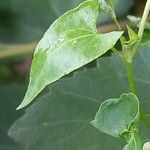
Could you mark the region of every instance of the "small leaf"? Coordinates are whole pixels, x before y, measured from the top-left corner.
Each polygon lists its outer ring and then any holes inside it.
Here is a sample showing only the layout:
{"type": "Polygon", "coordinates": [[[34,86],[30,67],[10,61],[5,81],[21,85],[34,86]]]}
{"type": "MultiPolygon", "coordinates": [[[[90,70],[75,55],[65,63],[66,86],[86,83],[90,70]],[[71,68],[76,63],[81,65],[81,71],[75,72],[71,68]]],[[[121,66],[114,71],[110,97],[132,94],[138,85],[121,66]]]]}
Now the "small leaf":
{"type": "Polygon", "coordinates": [[[103,103],[102,104],[99,109],[99,110],[96,115],[94,121],[91,122],[91,124],[101,131],[112,136],[117,137],[121,136],[125,133],[130,131],[134,123],[136,123],[137,119],[139,119],[139,103],[137,98],[134,94],[130,93],[128,94],[122,94],[120,98],[109,99],[103,103]]]}
{"type": "MultiPolygon", "coordinates": [[[[145,29],[148,29],[146,30],[145,31],[143,35],[141,43],[142,45],[150,47],[150,29],[149,31],[150,27],[150,23],[148,22],[146,22],[145,26],[145,29]]],[[[128,16],[128,18],[133,24],[135,26],[139,28],[140,22],[141,22],[141,18],[133,16],[128,16]]]]}
{"type": "MultiPolygon", "coordinates": [[[[100,132],[89,124],[89,121],[92,120],[101,103],[106,99],[115,97],[119,97],[123,92],[128,92],[128,84],[126,72],[123,64],[117,56],[113,55],[110,57],[99,58],[97,61],[97,67],[74,73],[73,77],[64,78],[52,86],[50,91],[45,95],[41,97],[31,106],[28,109],[22,117],[16,121],[9,131],[9,135],[15,141],[29,150],[98,150],[121,150],[124,144],[120,138],[114,138],[100,132]]],[[[149,102],[150,80],[150,49],[142,46],[138,51],[133,64],[138,96],[141,101],[141,105],[143,105],[147,114],[149,111],[149,102]]],[[[142,135],[142,144],[150,140],[150,135],[149,128],[145,127],[142,122],[142,126],[140,130],[140,134],[142,135]]]]}
{"type": "Polygon", "coordinates": [[[23,113],[22,111],[18,112],[15,111],[15,109],[18,104],[20,99],[22,98],[25,91],[26,85],[22,81],[21,84],[16,82],[10,83],[9,81],[9,84],[1,84],[0,87],[0,111],[1,109],[0,118],[0,122],[1,120],[0,127],[0,150],[21,150],[21,146],[20,146],[12,141],[7,134],[7,132],[9,128],[15,120],[19,118],[23,113]],[[6,118],[6,114],[7,116],[6,118]]]}
{"type": "Polygon", "coordinates": [[[132,27],[127,26],[128,33],[129,37],[129,41],[127,43],[130,45],[134,44],[141,38],[130,28],[132,27]]]}
{"type": "Polygon", "coordinates": [[[114,32],[103,34],[98,34],[96,28],[96,22],[99,12],[99,4],[97,0],[87,0],[80,5],[76,8],[66,13],[53,23],[45,34],[43,38],[38,45],[35,51],[31,69],[29,85],[24,99],[20,106],[17,108],[20,109],[29,104],[47,85],[56,81],[65,75],[73,71],[90,62],[99,57],[105,53],[114,46],[122,34],[122,32],[114,32]]]}
{"type": "Polygon", "coordinates": [[[132,27],[127,26],[128,33],[130,40],[135,41],[137,41],[140,37],[130,28],[132,27]]]}

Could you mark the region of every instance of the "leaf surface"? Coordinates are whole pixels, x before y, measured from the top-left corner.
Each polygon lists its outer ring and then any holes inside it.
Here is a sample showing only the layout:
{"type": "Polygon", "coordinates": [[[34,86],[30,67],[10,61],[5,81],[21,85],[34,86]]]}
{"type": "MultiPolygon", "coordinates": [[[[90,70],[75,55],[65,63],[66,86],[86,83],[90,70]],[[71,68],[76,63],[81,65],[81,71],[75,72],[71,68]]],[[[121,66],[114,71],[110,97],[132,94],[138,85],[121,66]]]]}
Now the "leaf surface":
{"type": "Polygon", "coordinates": [[[144,33],[142,40],[142,44],[145,46],[150,47],[150,30],[146,30],[144,33]]]}
{"type": "Polygon", "coordinates": [[[35,51],[31,69],[29,85],[24,99],[20,106],[17,108],[19,109],[29,104],[47,85],[56,81],[65,75],[73,71],[90,62],[99,57],[105,53],[114,46],[122,34],[122,32],[117,32],[117,31],[109,33],[103,34],[98,34],[96,30],[96,22],[99,12],[99,4],[97,0],[87,0],[80,5],[76,8],[66,13],[53,23],[45,34],[43,38],[39,43],[35,51]]]}
{"type": "Polygon", "coordinates": [[[134,123],[135,125],[135,121],[139,120],[139,103],[138,99],[134,94],[130,93],[128,94],[123,94],[118,98],[109,99],[102,103],[96,115],[94,120],[90,123],[94,126],[102,132],[103,132],[110,135],[115,137],[119,137],[123,135],[126,132],[132,131],[132,127],[134,123]]]}
{"type": "Polygon", "coordinates": [[[13,123],[14,121],[20,117],[23,113],[21,112],[16,112],[15,109],[18,104],[20,99],[22,98],[25,91],[25,85],[23,84],[13,83],[12,85],[12,83],[8,85],[2,85],[1,83],[0,90],[0,112],[1,110],[0,117],[0,150],[22,150],[21,146],[13,142],[13,141],[7,134],[7,132],[9,128],[13,123]]]}
{"type": "MultiPolygon", "coordinates": [[[[50,92],[41,98],[33,104],[19,120],[13,125],[9,131],[9,136],[14,139],[18,143],[22,144],[29,150],[47,150],[51,149],[60,150],[108,150],[121,149],[124,144],[118,139],[111,137],[99,132],[95,128],[90,125],[90,121],[94,119],[95,114],[103,100],[110,98],[118,97],[124,92],[128,92],[128,84],[125,70],[120,61],[117,57],[113,55],[112,57],[102,58],[98,59],[97,67],[93,69],[89,69],[84,71],[75,73],[73,77],[67,78],[62,79],[53,86],[50,86],[50,92]]],[[[149,112],[149,107],[150,75],[149,69],[150,59],[149,61],[150,53],[149,48],[141,47],[136,56],[134,64],[135,79],[137,86],[137,91],[140,102],[144,106],[146,113],[149,112]]],[[[145,142],[150,141],[150,136],[149,129],[142,125],[140,132],[142,135],[142,141],[145,142]]]]}

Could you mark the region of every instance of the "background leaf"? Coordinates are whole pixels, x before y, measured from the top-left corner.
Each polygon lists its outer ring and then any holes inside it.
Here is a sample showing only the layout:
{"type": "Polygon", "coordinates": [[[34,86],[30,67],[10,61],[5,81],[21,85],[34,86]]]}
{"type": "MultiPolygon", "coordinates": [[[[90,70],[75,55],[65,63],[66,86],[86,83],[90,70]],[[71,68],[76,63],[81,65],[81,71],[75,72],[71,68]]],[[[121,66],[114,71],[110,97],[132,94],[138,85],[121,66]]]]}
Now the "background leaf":
{"type": "MultiPolygon", "coordinates": [[[[75,149],[84,150],[107,150],[108,148],[115,149],[121,149],[124,144],[118,140],[101,133],[97,132],[97,130],[91,126],[89,122],[94,119],[94,116],[99,107],[100,103],[104,100],[109,98],[118,97],[124,92],[128,92],[128,84],[125,71],[123,65],[117,57],[113,55],[112,57],[102,58],[98,60],[97,68],[91,69],[86,70],[79,73],[75,73],[73,77],[63,79],[56,83],[50,86],[50,91],[46,96],[42,97],[26,111],[25,115],[24,115],[13,125],[9,131],[9,134],[15,141],[24,145],[26,149],[33,150],[40,150],[41,148],[45,150],[53,149],[58,150],[77,150],[75,149]]],[[[144,105],[146,113],[150,112],[149,111],[149,100],[150,80],[149,63],[150,52],[148,48],[142,47],[137,55],[134,63],[135,79],[138,86],[137,91],[140,102],[144,105]]],[[[145,142],[150,140],[150,134],[148,131],[149,129],[142,125],[140,132],[142,136],[142,141],[145,142]]]]}
{"type": "Polygon", "coordinates": [[[7,131],[14,121],[23,114],[22,112],[18,112],[14,111],[19,102],[20,99],[22,98],[25,91],[26,86],[24,84],[18,83],[13,83],[8,86],[9,85],[1,85],[0,90],[0,111],[1,109],[0,118],[1,122],[0,123],[0,150],[21,150],[21,146],[20,146],[16,144],[8,137],[7,132],[7,131]]]}
{"type": "Polygon", "coordinates": [[[146,30],[144,33],[142,40],[142,44],[145,46],[150,47],[150,30],[146,30]]]}
{"type": "MultiPolygon", "coordinates": [[[[43,34],[47,29],[53,21],[65,12],[75,7],[81,2],[84,0],[32,0],[28,1],[26,0],[1,0],[0,7],[0,20],[4,20],[0,22],[0,42],[13,43],[21,43],[26,42],[37,41],[41,38],[43,34]]],[[[128,0],[124,1],[120,0],[115,0],[115,12],[116,12],[118,16],[123,16],[127,14],[127,13],[133,5],[134,4],[134,0],[128,0]]],[[[101,13],[99,18],[101,19],[98,22],[104,23],[110,21],[109,17],[101,13]]]]}

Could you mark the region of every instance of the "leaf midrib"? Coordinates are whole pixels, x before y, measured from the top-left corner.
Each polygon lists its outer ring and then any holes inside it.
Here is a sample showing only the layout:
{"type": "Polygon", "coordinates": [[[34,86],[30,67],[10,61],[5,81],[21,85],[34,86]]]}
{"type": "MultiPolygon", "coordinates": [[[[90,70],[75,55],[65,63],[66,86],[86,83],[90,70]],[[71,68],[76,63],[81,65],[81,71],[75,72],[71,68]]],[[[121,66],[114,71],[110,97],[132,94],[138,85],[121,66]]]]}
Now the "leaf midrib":
{"type": "Polygon", "coordinates": [[[59,47],[57,42],[56,47],[54,44],[54,47],[46,49],[48,50],[46,51],[50,51],[50,55],[48,56],[51,56],[52,55],[62,47],[67,44],[72,42],[83,38],[89,37],[92,36],[90,37],[95,36],[98,34],[91,33],[93,34],[88,34],[83,36],[79,36],[77,37],[67,41],[63,43],[60,43],[59,47]]]}

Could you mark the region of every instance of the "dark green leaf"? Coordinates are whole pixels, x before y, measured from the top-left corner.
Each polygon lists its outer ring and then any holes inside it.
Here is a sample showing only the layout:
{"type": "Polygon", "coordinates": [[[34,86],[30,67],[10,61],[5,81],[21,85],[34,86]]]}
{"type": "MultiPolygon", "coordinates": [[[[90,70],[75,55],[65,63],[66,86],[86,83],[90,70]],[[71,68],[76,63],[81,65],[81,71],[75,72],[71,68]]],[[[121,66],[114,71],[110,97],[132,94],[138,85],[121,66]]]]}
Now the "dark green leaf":
{"type": "Polygon", "coordinates": [[[7,131],[9,128],[13,123],[13,122],[21,116],[22,112],[16,112],[15,109],[18,104],[19,104],[19,100],[22,98],[25,91],[25,85],[14,83],[16,84],[2,85],[0,87],[0,112],[1,110],[0,117],[0,150],[21,150],[21,147],[13,142],[9,137],[7,134],[7,131]]]}
{"type": "Polygon", "coordinates": [[[150,29],[149,31],[145,31],[142,39],[141,44],[145,46],[150,47],[150,29]]]}
{"type": "MultiPolygon", "coordinates": [[[[99,132],[94,128],[90,125],[90,121],[93,120],[95,114],[103,100],[110,98],[119,97],[123,93],[128,91],[128,84],[125,71],[120,60],[116,56],[112,55],[114,56],[107,58],[99,58],[97,68],[88,70],[78,73],[74,74],[74,77],[62,79],[51,88],[51,92],[43,97],[42,97],[32,106],[26,111],[25,115],[20,118],[11,128],[9,131],[9,135],[17,142],[24,145],[28,150],[47,150],[51,149],[58,150],[106,150],[120,150],[124,144],[117,139],[115,139],[99,132]]],[[[150,53],[149,48],[141,47],[134,63],[134,67],[135,77],[137,87],[137,91],[139,99],[144,107],[146,112],[149,112],[149,102],[150,80],[150,74],[149,68],[150,60],[150,53]]],[[[150,134],[149,129],[142,126],[139,133],[142,133],[142,141],[145,142],[150,141],[150,134]]]]}
{"type": "Polygon", "coordinates": [[[39,40],[43,34],[52,22],[69,9],[71,9],[76,6],[81,2],[84,0],[32,0],[28,0],[30,1],[24,0],[12,0],[14,1],[6,0],[1,0],[0,7],[0,20],[4,20],[0,22],[0,29],[1,27],[0,34],[0,41],[9,43],[12,42],[20,42],[31,42],[39,40]]]}
{"type": "Polygon", "coordinates": [[[10,137],[14,137],[16,142],[20,142],[29,150],[50,150],[48,149],[57,150],[98,150],[101,146],[102,150],[108,149],[107,148],[108,143],[113,149],[122,148],[121,144],[119,141],[98,132],[91,126],[89,122],[93,118],[99,104],[99,102],[93,99],[88,98],[76,95],[73,93],[65,93],[57,91],[52,94],[50,93],[46,95],[34,105],[28,109],[26,114],[13,126],[9,132],[10,137]]]}
{"type": "Polygon", "coordinates": [[[49,3],[50,0],[28,0],[30,1],[24,0],[12,0],[14,1],[6,0],[1,0],[0,5],[0,20],[2,20],[0,23],[0,41],[9,43],[12,42],[16,43],[25,42],[37,41],[42,35],[43,33],[49,26],[57,17],[56,13],[54,11],[49,3]]]}
{"type": "Polygon", "coordinates": [[[139,118],[139,104],[138,99],[134,94],[130,93],[128,94],[123,94],[118,98],[109,99],[103,103],[101,105],[96,115],[94,120],[90,123],[94,126],[102,132],[103,132],[112,136],[117,137],[124,136],[122,135],[126,132],[132,131],[132,126],[139,118]]]}
{"type": "Polygon", "coordinates": [[[96,22],[99,12],[99,4],[97,0],[89,0],[84,2],[76,8],[66,13],[53,23],[46,33],[43,38],[38,45],[35,51],[31,69],[30,81],[24,100],[18,108],[19,109],[29,104],[47,85],[56,81],[65,75],[70,73],[71,71],[75,70],[99,57],[109,50],[109,49],[113,47],[118,40],[122,34],[122,32],[114,32],[103,34],[98,34],[96,30],[96,22]]]}

